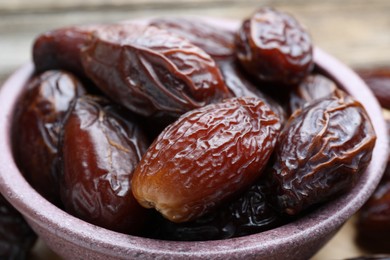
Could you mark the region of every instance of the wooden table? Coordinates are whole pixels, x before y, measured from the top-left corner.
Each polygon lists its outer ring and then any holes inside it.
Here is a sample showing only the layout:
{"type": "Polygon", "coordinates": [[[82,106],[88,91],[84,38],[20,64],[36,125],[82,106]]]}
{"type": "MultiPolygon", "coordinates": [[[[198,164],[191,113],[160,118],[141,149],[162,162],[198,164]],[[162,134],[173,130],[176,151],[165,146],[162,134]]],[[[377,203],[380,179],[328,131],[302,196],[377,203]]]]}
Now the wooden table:
{"type": "MultiPolygon", "coordinates": [[[[0,83],[4,81],[8,75],[18,67],[30,59],[31,45],[35,36],[44,31],[66,25],[113,21],[149,16],[198,15],[240,19],[249,15],[260,4],[273,6],[293,14],[311,31],[315,44],[322,48],[348,65],[355,68],[379,65],[390,65],[390,0],[346,0],[342,1],[336,0],[311,1],[299,0],[256,1],[252,0],[216,0],[212,1],[206,0],[134,0],[130,1],[122,0],[112,0],[109,4],[104,0],[84,1],[73,0],[61,1],[39,0],[32,1],[0,0],[0,83]]],[[[355,231],[352,218],[339,232],[313,259],[317,260],[328,259],[341,259],[361,255],[365,253],[357,247],[353,240],[355,231]]],[[[34,250],[32,259],[59,259],[40,241],[34,250]]]]}

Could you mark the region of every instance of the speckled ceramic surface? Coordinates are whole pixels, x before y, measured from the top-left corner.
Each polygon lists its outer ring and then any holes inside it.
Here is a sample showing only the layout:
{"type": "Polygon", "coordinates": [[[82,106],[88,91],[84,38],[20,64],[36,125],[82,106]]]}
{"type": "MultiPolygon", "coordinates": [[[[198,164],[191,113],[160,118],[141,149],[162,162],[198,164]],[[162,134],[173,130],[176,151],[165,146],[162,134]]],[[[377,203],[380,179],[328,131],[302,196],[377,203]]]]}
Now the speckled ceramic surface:
{"type": "MultiPolygon", "coordinates": [[[[371,162],[367,170],[354,188],[347,194],[319,208],[315,211],[290,224],[262,233],[244,237],[224,240],[204,242],[172,242],[148,239],[126,235],[106,230],[82,221],[68,214],[52,205],[31,188],[19,172],[13,160],[10,145],[10,126],[13,108],[24,84],[34,70],[32,64],[27,64],[12,75],[2,88],[0,94],[0,189],[2,193],[26,218],[32,227],[51,249],[61,256],[68,259],[218,259],[306,259],[310,257],[334,235],[345,221],[361,207],[373,191],[380,179],[384,169],[388,153],[388,143],[386,126],[381,114],[381,110],[375,98],[362,81],[348,68],[321,50],[316,47],[314,56],[317,65],[341,84],[351,94],[365,106],[372,120],[378,137],[371,162]]],[[[228,26],[237,26],[236,22],[230,22],[228,26]]]]}

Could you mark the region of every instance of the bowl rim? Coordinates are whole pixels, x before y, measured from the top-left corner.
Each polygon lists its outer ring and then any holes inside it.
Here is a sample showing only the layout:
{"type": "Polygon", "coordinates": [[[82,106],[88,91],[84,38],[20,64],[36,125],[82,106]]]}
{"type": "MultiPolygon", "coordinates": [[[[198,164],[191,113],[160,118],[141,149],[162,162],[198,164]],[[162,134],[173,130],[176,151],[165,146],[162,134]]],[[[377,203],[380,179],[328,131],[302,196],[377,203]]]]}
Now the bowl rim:
{"type": "Polygon", "coordinates": [[[314,59],[317,66],[330,75],[338,82],[365,107],[373,123],[377,136],[376,144],[373,153],[372,160],[365,172],[351,191],[324,205],[312,212],[289,224],[264,232],[247,236],[222,240],[191,242],[164,241],[127,235],[101,228],[83,221],[58,208],[46,200],[29,185],[20,172],[14,162],[12,155],[10,140],[12,116],[16,101],[26,80],[31,76],[34,70],[33,64],[30,62],[23,66],[11,75],[0,90],[0,152],[0,191],[12,205],[24,215],[27,219],[46,229],[50,229],[65,240],[110,256],[118,257],[125,256],[131,251],[143,254],[162,254],[169,257],[208,257],[213,256],[224,257],[241,254],[249,251],[274,250],[283,245],[290,246],[292,241],[303,244],[305,240],[313,234],[324,235],[339,227],[360,208],[373,192],[380,180],[385,168],[389,152],[387,130],[379,104],[369,88],[365,84],[352,70],[316,46],[314,52],[314,59]],[[115,243],[115,250],[111,249],[115,243]]]}

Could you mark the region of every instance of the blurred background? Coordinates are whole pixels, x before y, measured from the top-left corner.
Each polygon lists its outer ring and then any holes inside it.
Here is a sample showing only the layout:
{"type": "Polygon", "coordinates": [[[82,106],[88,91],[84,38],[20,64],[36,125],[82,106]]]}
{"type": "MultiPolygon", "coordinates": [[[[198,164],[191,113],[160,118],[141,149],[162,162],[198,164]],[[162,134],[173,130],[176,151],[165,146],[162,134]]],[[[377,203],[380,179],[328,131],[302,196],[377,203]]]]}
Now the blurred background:
{"type": "MultiPolygon", "coordinates": [[[[258,6],[272,6],[291,13],[302,23],[306,26],[311,33],[315,44],[353,68],[359,68],[385,65],[390,66],[390,0],[384,0],[324,0],[320,1],[308,0],[268,0],[263,1],[245,0],[121,0],[106,1],[102,0],[68,0],[64,1],[44,0],[0,0],[0,85],[16,69],[23,64],[31,60],[31,49],[32,43],[37,35],[50,29],[77,24],[97,23],[115,21],[154,16],[176,16],[197,15],[238,19],[247,18],[258,6]]],[[[345,227],[313,258],[318,260],[323,259],[341,259],[365,254],[354,244],[354,218],[345,227]]],[[[58,259],[40,242],[36,248],[32,259],[58,259]]]]}
{"type": "Polygon", "coordinates": [[[68,0],[64,1],[46,0],[0,0],[0,82],[4,81],[7,76],[20,65],[30,60],[31,54],[31,45],[34,39],[39,33],[62,26],[69,25],[124,20],[148,16],[199,15],[239,19],[246,17],[257,7],[266,5],[273,6],[293,14],[309,29],[314,39],[315,44],[349,65],[355,67],[368,66],[372,64],[390,64],[390,0],[343,0],[324,0],[320,1],[308,0],[263,0],[151,0],[68,0]]]}

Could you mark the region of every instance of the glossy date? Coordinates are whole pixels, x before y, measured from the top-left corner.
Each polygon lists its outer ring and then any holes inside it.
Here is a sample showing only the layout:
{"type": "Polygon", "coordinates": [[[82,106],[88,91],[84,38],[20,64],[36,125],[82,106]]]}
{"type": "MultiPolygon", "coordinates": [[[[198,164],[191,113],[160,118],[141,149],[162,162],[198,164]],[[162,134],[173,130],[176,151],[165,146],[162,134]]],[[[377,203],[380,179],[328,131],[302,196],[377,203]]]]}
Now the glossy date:
{"type": "MultiPolygon", "coordinates": [[[[370,198],[360,210],[358,216],[358,220],[356,224],[358,232],[358,241],[362,246],[374,251],[380,249],[380,251],[390,253],[388,246],[390,242],[390,157],[389,159],[384,174],[378,186],[370,198]]],[[[390,137],[390,121],[387,119],[388,134],[390,137]]]]}
{"type": "Polygon", "coordinates": [[[373,91],[373,93],[378,100],[380,104],[383,108],[390,109],[390,67],[378,67],[376,68],[369,68],[357,70],[357,72],[365,82],[369,88],[373,91]]]}
{"type": "Polygon", "coordinates": [[[197,19],[175,18],[159,18],[151,20],[150,25],[162,29],[164,29],[185,39],[186,39],[203,50],[214,58],[222,58],[232,56],[234,56],[235,45],[234,36],[235,36],[234,31],[219,27],[207,22],[197,19]]]}
{"type": "Polygon", "coordinates": [[[209,105],[186,113],[163,131],[150,147],[135,171],[133,179],[133,194],[142,206],[149,208],[155,208],[171,221],[176,222],[190,221],[209,212],[235,194],[241,192],[255,181],[261,174],[273,150],[281,126],[278,116],[261,99],[253,98],[231,98],[222,103],[209,105]]]}
{"type": "Polygon", "coordinates": [[[69,71],[79,76],[84,76],[84,70],[81,61],[81,49],[88,45],[92,37],[94,31],[100,27],[97,25],[91,25],[87,26],[78,26],[62,28],[50,31],[39,35],[35,40],[32,50],[34,65],[37,72],[43,72],[49,70],[55,70],[59,69],[69,71]]]}
{"type": "Polygon", "coordinates": [[[332,98],[322,99],[317,102],[298,111],[291,116],[278,139],[278,145],[275,149],[275,161],[271,174],[275,187],[275,194],[278,206],[281,211],[291,215],[295,215],[312,205],[328,200],[352,187],[369,164],[376,138],[374,130],[369,118],[361,104],[350,97],[343,98],[332,98]]]}
{"type": "Polygon", "coordinates": [[[311,38],[307,31],[303,28],[295,18],[286,13],[278,11],[272,8],[262,8],[257,11],[248,19],[244,21],[237,34],[236,41],[236,54],[241,64],[248,73],[260,80],[277,84],[290,85],[299,83],[313,68],[313,50],[311,38]]]}
{"type": "Polygon", "coordinates": [[[346,94],[340,89],[338,87],[335,82],[328,78],[320,74],[311,74],[303,79],[301,83],[290,91],[289,103],[289,107],[291,115],[295,110],[301,109],[305,106],[317,101],[320,99],[330,97],[337,97],[341,98],[346,94]]]}
{"type": "Polygon", "coordinates": [[[234,57],[228,57],[230,58],[218,59],[216,60],[219,68],[224,79],[224,81],[227,87],[233,95],[235,97],[254,97],[262,99],[268,104],[279,117],[282,124],[283,124],[287,116],[285,111],[280,104],[267,95],[260,91],[260,87],[256,86],[242,71],[239,65],[234,57]]]}
{"type": "Polygon", "coordinates": [[[133,171],[147,148],[148,143],[136,121],[129,112],[112,104],[104,98],[85,96],[76,100],[65,121],[60,141],[61,147],[61,184],[60,188],[62,200],[66,211],[88,222],[119,232],[135,234],[140,230],[147,219],[147,211],[139,205],[134,198],[131,191],[131,182],[133,171]]]}
{"type": "Polygon", "coordinates": [[[26,89],[20,99],[15,111],[13,120],[12,140],[15,159],[18,166],[25,177],[29,182],[40,194],[53,203],[58,205],[60,201],[58,189],[57,163],[58,149],[58,140],[63,121],[65,114],[74,98],[85,93],[84,87],[77,78],[66,72],[62,71],[48,71],[31,79],[27,84],[26,89]]]}
{"type": "Polygon", "coordinates": [[[271,229],[286,223],[287,219],[278,214],[269,204],[269,188],[265,180],[261,179],[246,190],[243,194],[213,211],[193,221],[184,223],[174,223],[164,219],[160,220],[158,227],[153,230],[151,236],[154,238],[179,241],[194,241],[209,240],[224,239],[243,236],[261,232],[271,229]]]}
{"type": "Polygon", "coordinates": [[[201,107],[207,104],[217,102],[231,96],[223,81],[222,77],[214,60],[205,52],[188,41],[163,30],[153,27],[145,27],[132,24],[109,26],[104,30],[97,31],[90,45],[82,51],[82,61],[85,72],[103,92],[117,102],[138,114],[145,116],[178,116],[190,110],[201,107]]]}

